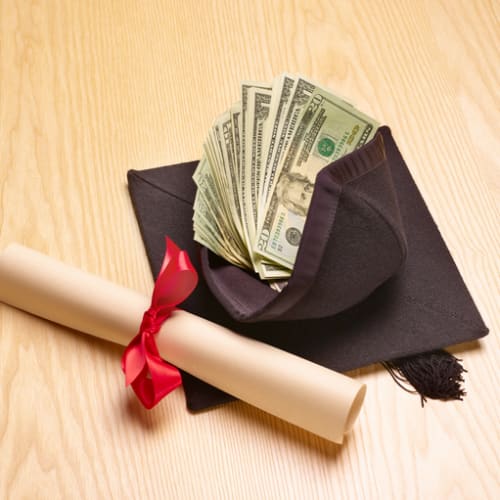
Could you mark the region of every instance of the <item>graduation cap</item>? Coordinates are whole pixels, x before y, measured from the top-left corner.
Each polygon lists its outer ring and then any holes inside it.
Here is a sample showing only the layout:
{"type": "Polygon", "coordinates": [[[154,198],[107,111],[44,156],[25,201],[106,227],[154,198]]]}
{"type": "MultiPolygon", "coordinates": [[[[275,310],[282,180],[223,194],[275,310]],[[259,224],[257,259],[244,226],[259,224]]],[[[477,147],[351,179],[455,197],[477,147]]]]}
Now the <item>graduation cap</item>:
{"type": "MultiPolygon", "coordinates": [[[[318,175],[292,275],[281,293],[272,289],[254,274],[228,263],[193,241],[193,205],[196,189],[192,176],[198,161],[127,173],[129,190],[154,278],[159,273],[164,251],[164,238],[166,234],[188,252],[201,277],[198,287],[182,305],[185,310],[334,370],[344,372],[381,361],[400,385],[410,382],[422,398],[461,399],[465,393],[461,384],[463,368],[457,359],[442,348],[483,337],[488,331],[428,210],[394,141],[389,128],[383,126],[369,143],[323,168],[318,175]]],[[[183,382],[189,410],[198,410],[230,401],[232,397],[183,372],[183,382]]]]}

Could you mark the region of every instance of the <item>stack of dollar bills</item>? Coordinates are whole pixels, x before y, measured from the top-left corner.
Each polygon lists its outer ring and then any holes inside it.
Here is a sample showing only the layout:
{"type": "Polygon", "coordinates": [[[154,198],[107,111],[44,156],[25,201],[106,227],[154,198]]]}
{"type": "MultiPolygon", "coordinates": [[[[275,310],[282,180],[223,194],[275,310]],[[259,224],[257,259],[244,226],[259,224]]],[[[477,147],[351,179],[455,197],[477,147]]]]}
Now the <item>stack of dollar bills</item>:
{"type": "Polygon", "coordinates": [[[279,283],[287,279],[292,272],[313,192],[316,176],[322,168],[364,144],[372,138],[379,126],[377,122],[328,90],[298,76],[283,73],[271,83],[243,82],[241,86],[241,99],[215,121],[204,144],[204,154],[192,177],[197,185],[193,219],[195,240],[236,266],[253,270],[263,279],[279,283]]]}

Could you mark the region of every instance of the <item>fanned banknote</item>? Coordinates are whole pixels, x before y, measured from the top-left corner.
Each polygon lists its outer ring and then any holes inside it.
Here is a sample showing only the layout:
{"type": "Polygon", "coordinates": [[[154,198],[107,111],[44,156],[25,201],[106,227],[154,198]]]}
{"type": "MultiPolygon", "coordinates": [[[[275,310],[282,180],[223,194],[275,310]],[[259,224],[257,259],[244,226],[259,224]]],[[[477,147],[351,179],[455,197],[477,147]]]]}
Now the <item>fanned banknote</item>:
{"type": "Polygon", "coordinates": [[[193,176],[198,189],[195,200],[193,221],[195,240],[235,265],[255,271],[263,279],[269,280],[272,287],[279,291],[292,272],[307,216],[317,174],[323,167],[363,145],[374,136],[379,124],[349,103],[328,90],[302,77],[284,73],[269,84],[258,82],[243,82],[241,86],[241,100],[215,120],[204,144],[204,154],[193,176]]]}

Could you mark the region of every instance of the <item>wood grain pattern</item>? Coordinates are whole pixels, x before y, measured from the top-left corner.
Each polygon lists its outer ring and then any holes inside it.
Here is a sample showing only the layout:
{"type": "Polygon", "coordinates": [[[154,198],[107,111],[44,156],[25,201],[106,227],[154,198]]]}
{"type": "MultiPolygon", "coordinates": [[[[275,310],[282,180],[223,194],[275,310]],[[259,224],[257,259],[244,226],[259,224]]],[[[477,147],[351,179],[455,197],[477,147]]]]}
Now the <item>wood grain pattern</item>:
{"type": "Polygon", "coordinates": [[[126,189],[126,171],[198,158],[210,122],[237,98],[241,79],[269,80],[282,71],[299,72],[335,89],[368,113],[390,125],[426,201],[492,334],[483,341],[454,349],[466,361],[468,395],[464,403],[430,402],[423,411],[418,400],[397,388],[383,370],[375,366],[353,373],[368,384],[368,396],[360,419],[342,447],[333,445],[239,402],[195,416],[186,412],[181,389],[151,412],[143,410],[124,387],[119,365],[120,349],[0,305],[0,498],[231,498],[491,499],[500,497],[498,448],[499,276],[498,48],[499,41],[498,3],[478,0],[364,1],[333,0],[143,1],[0,0],[0,248],[14,240],[146,293],[153,284],[126,189]]]}

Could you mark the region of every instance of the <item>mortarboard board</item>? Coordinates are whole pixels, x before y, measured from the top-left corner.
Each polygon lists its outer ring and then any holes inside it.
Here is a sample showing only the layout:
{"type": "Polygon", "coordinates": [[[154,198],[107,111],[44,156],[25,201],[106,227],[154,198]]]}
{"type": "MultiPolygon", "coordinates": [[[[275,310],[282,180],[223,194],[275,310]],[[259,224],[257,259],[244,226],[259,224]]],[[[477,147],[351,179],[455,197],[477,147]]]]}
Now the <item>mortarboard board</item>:
{"type": "MultiPolygon", "coordinates": [[[[194,242],[192,219],[196,186],[191,178],[198,161],[128,173],[129,190],[152,271],[155,278],[159,272],[164,252],[164,236],[167,235],[188,252],[201,277],[198,287],[182,305],[183,309],[337,371],[347,371],[381,361],[397,381],[404,377],[411,381],[422,397],[461,398],[463,391],[460,386],[462,367],[441,348],[483,337],[488,331],[429,212],[393,139],[389,128],[384,126],[368,144],[327,166],[318,174],[293,273],[283,291],[278,293],[250,272],[235,267],[194,242]]],[[[193,411],[230,401],[232,397],[183,372],[183,381],[188,407],[193,411]]]]}

